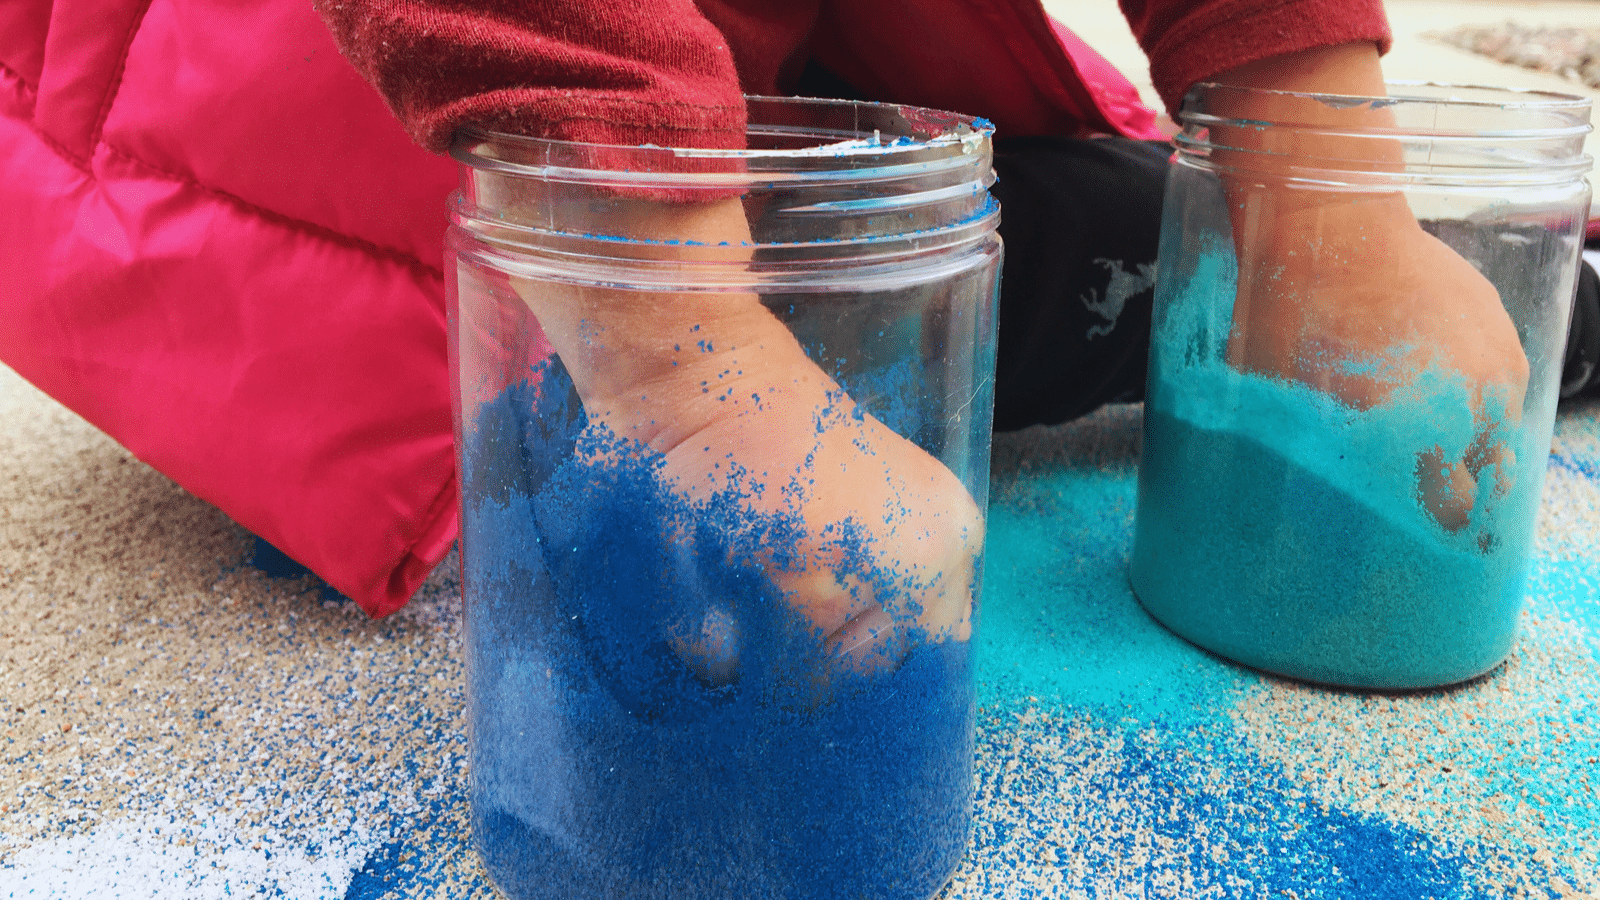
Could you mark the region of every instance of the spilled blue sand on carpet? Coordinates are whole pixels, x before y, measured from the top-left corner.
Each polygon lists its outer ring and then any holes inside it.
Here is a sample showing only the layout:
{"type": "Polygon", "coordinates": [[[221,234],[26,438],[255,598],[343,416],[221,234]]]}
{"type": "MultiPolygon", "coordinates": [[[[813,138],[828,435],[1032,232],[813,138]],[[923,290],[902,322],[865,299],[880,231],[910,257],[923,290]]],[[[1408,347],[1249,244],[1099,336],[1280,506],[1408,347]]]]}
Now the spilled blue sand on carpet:
{"type": "Polygon", "coordinates": [[[464,796],[435,798],[402,821],[403,829],[372,852],[352,877],[342,900],[385,900],[398,897],[425,897],[443,900],[465,895],[457,891],[446,891],[439,882],[438,861],[460,855],[460,837],[452,815],[465,800],[464,796]]]}
{"type": "Polygon", "coordinates": [[[1520,639],[1550,659],[1546,691],[1518,696],[1518,744],[1499,758],[1460,756],[1465,773],[1478,782],[1479,792],[1504,798],[1499,806],[1507,815],[1530,814],[1540,821],[1552,850],[1592,848],[1600,841],[1600,728],[1600,712],[1592,703],[1600,684],[1600,661],[1595,652],[1600,631],[1600,561],[1588,557],[1569,559],[1535,558],[1529,582],[1528,613],[1531,620],[1520,639]]]}
{"type": "MultiPolygon", "coordinates": [[[[1041,842],[1057,841],[1085,876],[1064,885],[1089,897],[1138,895],[1218,898],[1276,896],[1394,899],[1498,897],[1497,892],[1468,884],[1462,855],[1414,828],[1303,802],[1296,787],[1225,738],[1203,746],[1190,729],[1147,725],[1136,735],[1116,736],[1091,731],[1094,758],[1081,762],[1094,776],[1072,784],[1073,798],[1059,798],[1060,779],[1043,770],[1028,771],[1001,790],[983,792],[991,808],[979,817],[977,854],[990,863],[1034,864],[1029,852],[1041,842]],[[1064,802],[1076,804],[1082,813],[1064,836],[1050,810],[1064,802]]],[[[1069,720],[1045,718],[1019,721],[992,712],[983,722],[980,755],[1004,756],[1018,737],[1031,744],[1044,732],[1064,730],[1069,720]]],[[[1058,895],[991,886],[993,896],[1042,897],[1058,895]]],[[[1063,741],[1084,740],[1082,730],[1060,736],[1063,741]]],[[[985,768],[990,783],[997,770],[985,768]]]]}

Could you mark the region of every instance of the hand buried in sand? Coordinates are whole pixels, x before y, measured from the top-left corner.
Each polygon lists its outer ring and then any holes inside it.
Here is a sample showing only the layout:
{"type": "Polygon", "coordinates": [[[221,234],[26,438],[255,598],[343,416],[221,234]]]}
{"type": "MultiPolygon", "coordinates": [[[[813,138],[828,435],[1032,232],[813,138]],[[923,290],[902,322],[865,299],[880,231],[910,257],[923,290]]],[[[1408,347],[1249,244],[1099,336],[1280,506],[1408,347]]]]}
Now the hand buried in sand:
{"type": "MultiPolygon", "coordinates": [[[[866,413],[809,359],[790,331],[751,294],[728,292],[653,293],[513,280],[513,287],[534,313],[573,380],[591,426],[602,426],[628,443],[660,454],[659,479],[668,489],[710,512],[713,498],[736,497],[743,513],[797,524],[786,546],[763,547],[754,560],[809,624],[824,652],[863,668],[896,664],[911,640],[967,639],[970,635],[971,595],[984,526],[978,508],[958,478],[943,464],[866,413]]],[[[737,199],[703,206],[639,203],[630,237],[740,246],[750,234],[737,199]]],[[[673,646],[691,665],[711,669],[729,634],[677,635],[673,646]]]]}
{"type": "MultiPolygon", "coordinates": [[[[1381,103],[1326,101],[1315,94],[1364,99],[1386,95],[1375,47],[1352,43],[1262,60],[1219,77],[1218,82],[1242,89],[1220,111],[1240,123],[1217,129],[1230,150],[1217,155],[1225,167],[1236,163],[1228,154],[1241,150],[1238,173],[1224,176],[1240,271],[1227,359],[1236,368],[1312,385],[1361,410],[1374,407],[1409,391],[1425,373],[1436,373],[1465,387],[1476,423],[1476,438],[1459,457],[1447,458],[1442,445],[1417,449],[1416,473],[1419,502],[1440,525],[1453,533],[1466,526],[1485,478],[1494,496],[1508,492],[1515,459],[1503,436],[1519,419],[1530,370],[1515,328],[1493,287],[1472,265],[1421,227],[1403,195],[1392,191],[1323,189],[1320,182],[1343,180],[1340,172],[1369,173],[1399,170],[1398,144],[1352,137],[1394,128],[1393,114],[1381,103]],[[1302,168],[1317,172],[1308,183],[1293,183],[1302,168]],[[1294,123],[1286,128],[1259,127],[1261,122],[1294,123]]],[[[1416,415],[1431,418],[1436,411],[1423,404],[1416,415]]]]}
{"type": "MultiPolygon", "coordinates": [[[[1446,459],[1442,447],[1420,448],[1417,458],[1418,495],[1429,513],[1450,532],[1466,526],[1482,479],[1491,478],[1496,495],[1509,490],[1513,455],[1500,432],[1516,424],[1528,380],[1529,368],[1515,328],[1492,285],[1465,260],[1416,224],[1402,197],[1387,195],[1294,210],[1280,217],[1270,235],[1243,252],[1228,359],[1237,368],[1305,383],[1330,393],[1357,410],[1385,403],[1429,370],[1465,385],[1478,424],[1477,438],[1460,458],[1446,459]]],[[[1427,417],[1432,412],[1424,405],[1416,415],[1427,417]]]]}

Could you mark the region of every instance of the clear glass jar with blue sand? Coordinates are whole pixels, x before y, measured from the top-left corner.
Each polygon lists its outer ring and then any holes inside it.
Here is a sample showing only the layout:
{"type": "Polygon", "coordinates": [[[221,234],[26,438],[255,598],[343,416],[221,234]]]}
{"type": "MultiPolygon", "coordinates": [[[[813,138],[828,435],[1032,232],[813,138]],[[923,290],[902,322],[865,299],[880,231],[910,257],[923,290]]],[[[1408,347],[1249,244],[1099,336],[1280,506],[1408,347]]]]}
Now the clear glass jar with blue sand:
{"type": "Polygon", "coordinates": [[[1568,96],[1425,84],[1390,84],[1387,97],[1314,96],[1201,85],[1186,100],[1164,208],[1130,583],[1146,609],[1174,632],[1226,658],[1296,679],[1364,689],[1411,689],[1447,685],[1489,672],[1508,655],[1516,632],[1557,403],[1560,371],[1589,200],[1588,101],[1568,96]]]}
{"type": "Polygon", "coordinates": [[[450,237],[450,346],[457,401],[474,844],[499,890],[511,899],[931,898],[951,876],[968,843],[974,790],[972,641],[983,552],[1000,249],[987,122],[933,111],[884,105],[751,98],[745,147],[598,146],[483,133],[461,135],[453,152],[463,166],[450,237]]]}

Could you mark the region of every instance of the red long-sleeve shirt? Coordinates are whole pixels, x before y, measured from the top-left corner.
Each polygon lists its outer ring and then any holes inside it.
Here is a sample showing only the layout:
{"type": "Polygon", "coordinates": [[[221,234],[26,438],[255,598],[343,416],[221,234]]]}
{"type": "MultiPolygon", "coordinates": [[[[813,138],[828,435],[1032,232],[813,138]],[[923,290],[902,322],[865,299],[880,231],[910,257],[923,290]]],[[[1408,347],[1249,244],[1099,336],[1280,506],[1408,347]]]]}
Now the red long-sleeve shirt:
{"type": "MultiPolygon", "coordinates": [[[[571,0],[533,4],[524,0],[318,0],[317,7],[348,57],[386,99],[414,139],[429,149],[444,150],[455,128],[467,124],[561,139],[613,144],[655,143],[737,147],[743,141],[744,111],[741,94],[789,94],[806,62],[813,59],[872,99],[952,110],[990,118],[1004,134],[1075,134],[1114,131],[1097,102],[1097,85],[1084,77],[1061,47],[1038,0],[571,0]]],[[[1171,110],[1191,84],[1228,69],[1272,55],[1348,42],[1369,40],[1385,48],[1390,37],[1380,0],[1122,0],[1123,11],[1151,62],[1154,84],[1171,110]]]]}

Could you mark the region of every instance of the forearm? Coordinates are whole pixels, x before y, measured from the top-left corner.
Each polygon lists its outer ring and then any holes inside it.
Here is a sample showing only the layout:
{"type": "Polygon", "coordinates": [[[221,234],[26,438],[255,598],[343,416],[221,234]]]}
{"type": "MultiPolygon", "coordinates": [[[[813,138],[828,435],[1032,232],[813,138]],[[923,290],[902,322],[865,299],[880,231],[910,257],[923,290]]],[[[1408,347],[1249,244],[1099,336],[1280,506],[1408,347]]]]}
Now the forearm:
{"type": "Polygon", "coordinates": [[[447,150],[456,129],[467,124],[521,134],[603,144],[643,144],[742,147],[745,117],[737,70],[725,39],[690,0],[654,0],[624,3],[585,0],[539,3],[497,3],[490,0],[314,0],[314,5],[347,58],[382,95],[416,142],[437,153],[447,150]]]}
{"type": "Polygon", "coordinates": [[[1305,212],[1334,206],[1349,207],[1349,214],[1378,227],[1415,226],[1401,193],[1378,182],[1369,191],[1356,188],[1376,173],[1399,170],[1399,144],[1385,136],[1395,125],[1392,112],[1381,104],[1356,105],[1327,102],[1314,95],[1381,98],[1387,95],[1376,46],[1362,42],[1297,52],[1258,61],[1219,74],[1213,81],[1224,88],[1207,93],[1208,112],[1241,124],[1212,127],[1213,160],[1221,166],[1236,234],[1242,234],[1250,218],[1249,230],[1271,236],[1301,218],[1305,212]],[[1325,182],[1329,172],[1348,181],[1349,190],[1295,190],[1288,181],[1297,176],[1325,182]]]}
{"type": "Polygon", "coordinates": [[[1153,83],[1170,113],[1175,116],[1186,92],[1197,82],[1217,80],[1218,76],[1261,61],[1311,50],[1361,42],[1385,51],[1391,39],[1381,0],[1124,0],[1120,5],[1150,63],[1153,83]]]}
{"type": "Polygon", "coordinates": [[[1244,64],[1219,73],[1211,80],[1226,85],[1277,91],[1365,96],[1384,96],[1384,85],[1378,48],[1370,42],[1351,42],[1328,47],[1320,47],[1278,55],[1244,64]]]}

